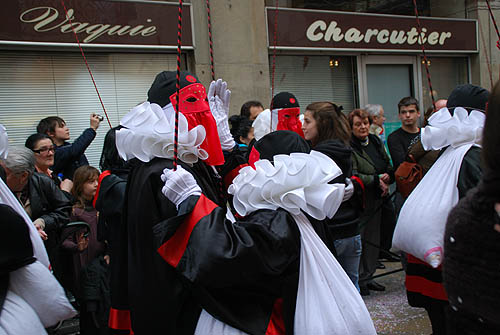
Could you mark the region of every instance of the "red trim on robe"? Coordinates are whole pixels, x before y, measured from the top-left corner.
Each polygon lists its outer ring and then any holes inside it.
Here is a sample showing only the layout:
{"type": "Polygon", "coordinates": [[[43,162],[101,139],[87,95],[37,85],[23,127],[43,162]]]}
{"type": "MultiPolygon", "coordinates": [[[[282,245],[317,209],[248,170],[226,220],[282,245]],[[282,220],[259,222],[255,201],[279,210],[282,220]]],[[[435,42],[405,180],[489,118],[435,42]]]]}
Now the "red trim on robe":
{"type": "Polygon", "coordinates": [[[248,164],[244,163],[246,164],[242,164],[236,167],[227,174],[224,178],[224,185],[226,189],[232,184],[232,182],[242,168],[248,166],[248,164]]]}
{"type": "Polygon", "coordinates": [[[158,252],[164,260],[172,266],[176,268],[185,251],[191,234],[196,224],[205,216],[211,213],[218,206],[213,202],[202,194],[201,195],[192,212],[187,217],[183,223],[179,226],[173,236],[158,248],[158,252]]]}
{"type": "Polygon", "coordinates": [[[101,184],[103,179],[108,176],[111,175],[111,171],[109,170],[105,170],[107,171],[102,172],[99,177],[98,180],[98,184],[94,198],[92,203],[94,208],[99,194],[101,184]]]}
{"type": "Polygon", "coordinates": [[[283,299],[281,298],[277,298],[273,306],[272,314],[266,331],[265,335],[285,335],[285,328],[282,311],[283,299]]]}
{"type": "Polygon", "coordinates": [[[421,294],[428,297],[445,301],[448,301],[448,298],[442,283],[437,283],[418,276],[411,276],[407,275],[405,282],[406,288],[409,292],[413,292],[421,294]]]}
{"type": "MultiPolygon", "coordinates": [[[[442,282],[439,283],[429,280],[422,276],[412,275],[406,275],[405,284],[407,291],[418,293],[428,297],[441,300],[448,301],[448,298],[442,282]]],[[[426,266],[435,271],[442,271],[442,266],[440,265],[437,269],[432,268],[429,264],[417,258],[410,254],[407,254],[407,262],[410,264],[417,264],[421,265],[426,266]]]]}
{"type": "Polygon", "coordinates": [[[130,311],[128,310],[120,310],[112,308],[110,308],[109,319],[108,324],[109,328],[117,330],[129,330],[131,335],[133,334],[133,332],[131,328],[131,324],[130,311]]]}

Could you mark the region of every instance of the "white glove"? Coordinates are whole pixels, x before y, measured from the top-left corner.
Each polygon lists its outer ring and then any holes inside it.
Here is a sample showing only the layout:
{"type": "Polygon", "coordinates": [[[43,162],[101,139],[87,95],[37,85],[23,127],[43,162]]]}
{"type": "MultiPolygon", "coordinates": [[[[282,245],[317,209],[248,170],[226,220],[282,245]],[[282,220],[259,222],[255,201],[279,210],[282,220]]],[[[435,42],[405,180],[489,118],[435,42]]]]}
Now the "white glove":
{"type": "Polygon", "coordinates": [[[231,150],[236,144],[230,131],[228,121],[229,107],[231,91],[227,89],[227,83],[221,79],[216,80],[218,81],[212,81],[209,87],[208,94],[208,100],[210,107],[212,113],[216,122],[219,137],[221,144],[222,150],[231,150]]]}
{"type": "Polygon", "coordinates": [[[176,171],[169,169],[164,169],[162,174],[161,179],[165,184],[162,189],[162,193],[173,203],[178,207],[185,199],[192,195],[201,195],[201,189],[194,178],[190,173],[180,166],[178,166],[176,171]]]}
{"type": "Polygon", "coordinates": [[[342,202],[344,202],[350,199],[352,196],[354,192],[354,186],[350,178],[346,178],[345,180],[346,184],[344,195],[342,202]]]}

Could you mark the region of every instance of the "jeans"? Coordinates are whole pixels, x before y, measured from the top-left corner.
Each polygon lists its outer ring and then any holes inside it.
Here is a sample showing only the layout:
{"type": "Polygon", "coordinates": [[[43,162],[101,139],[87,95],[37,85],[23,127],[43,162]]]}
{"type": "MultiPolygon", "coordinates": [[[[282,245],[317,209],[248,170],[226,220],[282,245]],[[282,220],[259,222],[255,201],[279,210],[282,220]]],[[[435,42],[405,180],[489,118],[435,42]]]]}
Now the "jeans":
{"type": "Polygon", "coordinates": [[[334,241],[334,245],[337,253],[337,259],[340,264],[359,292],[360,289],[358,281],[359,277],[359,267],[361,254],[362,250],[361,238],[360,234],[355,236],[341,239],[334,241]]]}

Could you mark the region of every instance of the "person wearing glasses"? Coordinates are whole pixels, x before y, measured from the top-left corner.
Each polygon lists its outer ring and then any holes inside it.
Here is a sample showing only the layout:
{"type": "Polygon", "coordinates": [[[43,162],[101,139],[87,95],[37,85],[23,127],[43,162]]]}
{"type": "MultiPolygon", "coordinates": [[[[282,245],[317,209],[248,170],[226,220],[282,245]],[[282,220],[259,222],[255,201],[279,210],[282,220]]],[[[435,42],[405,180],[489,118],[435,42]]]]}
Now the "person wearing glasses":
{"type": "Polygon", "coordinates": [[[54,164],[55,147],[51,139],[48,135],[40,133],[36,133],[29,136],[24,145],[29,149],[34,152],[35,162],[35,172],[46,175],[51,178],[60,189],[66,192],[70,192],[73,184],[71,180],[67,179],[62,181],[51,169],[54,164]]]}

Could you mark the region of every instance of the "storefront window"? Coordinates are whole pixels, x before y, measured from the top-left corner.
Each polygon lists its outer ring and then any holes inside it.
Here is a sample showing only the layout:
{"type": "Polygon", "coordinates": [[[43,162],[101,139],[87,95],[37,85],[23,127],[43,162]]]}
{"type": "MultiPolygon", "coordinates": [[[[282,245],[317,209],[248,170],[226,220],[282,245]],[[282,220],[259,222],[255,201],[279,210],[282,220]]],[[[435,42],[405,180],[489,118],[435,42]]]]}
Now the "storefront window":
{"type": "MultiPolygon", "coordinates": [[[[301,107],[302,114],[309,103],[320,101],[330,101],[343,106],[345,112],[349,112],[358,105],[357,85],[355,81],[356,75],[356,64],[355,57],[344,56],[340,57],[336,56],[276,56],[276,63],[274,85],[274,94],[285,91],[288,91],[296,96],[301,107]]],[[[269,63],[272,64],[272,58],[269,63]]]]}
{"type": "MultiPolygon", "coordinates": [[[[446,99],[454,88],[458,85],[467,83],[469,82],[468,71],[467,57],[429,57],[427,58],[431,81],[435,100],[442,99],[446,99]]],[[[423,102],[424,110],[432,106],[432,102],[429,89],[424,60],[421,57],[421,65],[423,93],[423,102]]]]}

